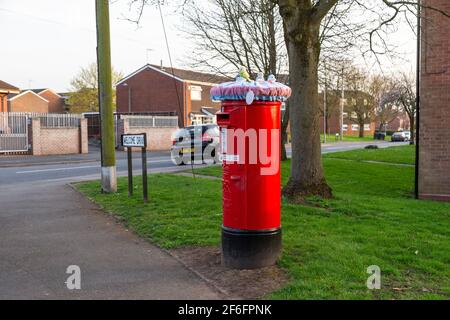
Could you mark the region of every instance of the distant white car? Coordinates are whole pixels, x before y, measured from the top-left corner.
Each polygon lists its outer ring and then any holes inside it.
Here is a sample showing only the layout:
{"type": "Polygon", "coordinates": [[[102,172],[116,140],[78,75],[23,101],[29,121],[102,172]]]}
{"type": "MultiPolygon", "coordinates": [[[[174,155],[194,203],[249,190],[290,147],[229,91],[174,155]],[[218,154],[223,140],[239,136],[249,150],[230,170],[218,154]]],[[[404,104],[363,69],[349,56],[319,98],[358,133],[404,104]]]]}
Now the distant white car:
{"type": "Polygon", "coordinates": [[[394,142],[400,141],[402,142],[406,142],[411,140],[411,132],[409,131],[401,131],[399,132],[395,132],[392,136],[392,137],[391,141],[394,142]]]}

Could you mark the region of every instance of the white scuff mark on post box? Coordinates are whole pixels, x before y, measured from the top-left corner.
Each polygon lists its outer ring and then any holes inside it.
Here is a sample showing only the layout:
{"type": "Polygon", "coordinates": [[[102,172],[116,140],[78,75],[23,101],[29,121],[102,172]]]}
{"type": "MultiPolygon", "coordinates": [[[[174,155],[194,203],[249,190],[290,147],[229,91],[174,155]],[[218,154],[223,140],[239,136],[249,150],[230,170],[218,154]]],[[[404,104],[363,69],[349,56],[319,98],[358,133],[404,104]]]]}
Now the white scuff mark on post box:
{"type": "Polygon", "coordinates": [[[222,128],[221,133],[221,148],[222,154],[226,154],[227,152],[227,130],[226,128],[222,128]]]}
{"type": "Polygon", "coordinates": [[[233,155],[225,154],[223,157],[224,161],[234,163],[239,163],[240,158],[239,155],[233,155]]]}

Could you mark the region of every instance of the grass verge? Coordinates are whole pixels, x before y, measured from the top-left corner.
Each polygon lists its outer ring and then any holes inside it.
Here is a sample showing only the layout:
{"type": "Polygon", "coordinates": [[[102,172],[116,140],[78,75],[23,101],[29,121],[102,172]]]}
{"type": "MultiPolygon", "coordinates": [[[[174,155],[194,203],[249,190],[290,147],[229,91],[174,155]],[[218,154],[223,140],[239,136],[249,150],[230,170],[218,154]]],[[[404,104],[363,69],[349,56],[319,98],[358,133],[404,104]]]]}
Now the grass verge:
{"type": "MultiPolygon", "coordinates": [[[[289,273],[290,281],[286,287],[271,294],[270,298],[283,299],[450,299],[450,204],[415,200],[411,198],[413,186],[413,168],[355,161],[345,161],[327,156],[323,161],[327,180],[333,188],[335,196],[333,200],[310,199],[310,206],[292,205],[284,202],[282,206],[282,219],[284,234],[283,256],[278,264],[289,273]],[[378,265],[382,273],[382,289],[373,291],[366,288],[367,266],[378,265]]],[[[119,193],[112,195],[100,194],[100,182],[78,183],[77,188],[107,211],[117,216],[138,234],[166,248],[186,246],[218,246],[220,241],[221,209],[221,181],[170,175],[150,175],[150,204],[142,204],[139,186],[134,197],[128,198],[127,194],[126,179],[119,179],[119,193]]],[[[220,167],[211,167],[196,171],[202,174],[221,176],[220,167]]],[[[287,181],[290,163],[284,162],[282,168],[283,184],[287,181]]],[[[364,155],[364,159],[379,161],[381,155],[370,152],[371,157],[364,155]]],[[[389,151],[393,153],[409,153],[407,148],[389,151]]],[[[405,155],[398,155],[398,159],[403,159],[405,155]]]]}
{"type": "Polygon", "coordinates": [[[391,147],[383,149],[367,150],[366,149],[360,150],[349,151],[343,152],[331,153],[324,155],[324,158],[330,158],[351,160],[360,161],[371,161],[392,163],[399,164],[415,165],[415,146],[407,146],[391,147]]]}
{"type": "MultiPolygon", "coordinates": [[[[366,142],[375,141],[373,137],[373,135],[366,136],[361,138],[358,136],[348,136],[344,135],[343,140],[345,142],[366,142]]],[[[328,143],[340,142],[340,138],[336,139],[336,136],[331,134],[327,134],[327,143],[328,143]]],[[[321,133],[321,140],[323,143],[325,135],[321,133]]],[[[385,140],[387,141],[391,141],[391,137],[387,136],[385,140]]]]}

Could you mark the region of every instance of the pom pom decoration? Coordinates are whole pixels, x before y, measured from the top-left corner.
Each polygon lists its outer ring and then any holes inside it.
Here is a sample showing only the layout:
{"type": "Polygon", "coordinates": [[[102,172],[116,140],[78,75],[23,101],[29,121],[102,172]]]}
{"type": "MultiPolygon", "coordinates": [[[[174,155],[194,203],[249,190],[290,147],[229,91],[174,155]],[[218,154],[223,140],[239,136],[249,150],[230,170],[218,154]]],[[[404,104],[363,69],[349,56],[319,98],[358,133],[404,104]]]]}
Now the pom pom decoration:
{"type": "Polygon", "coordinates": [[[269,75],[268,79],[267,81],[272,84],[276,82],[276,79],[274,75],[269,75]]]}
{"type": "Polygon", "coordinates": [[[263,84],[265,81],[264,76],[262,72],[259,72],[256,79],[257,84],[263,84]]]}

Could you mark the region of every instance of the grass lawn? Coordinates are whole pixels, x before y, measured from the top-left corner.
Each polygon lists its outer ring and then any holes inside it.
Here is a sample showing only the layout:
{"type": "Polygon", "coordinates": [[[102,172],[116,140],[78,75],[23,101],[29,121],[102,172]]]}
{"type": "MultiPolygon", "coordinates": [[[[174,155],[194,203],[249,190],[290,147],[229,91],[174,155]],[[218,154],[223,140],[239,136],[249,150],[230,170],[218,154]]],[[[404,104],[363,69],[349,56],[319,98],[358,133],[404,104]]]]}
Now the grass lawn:
{"type": "MultiPolygon", "coordinates": [[[[331,200],[310,199],[311,205],[306,206],[292,205],[284,202],[282,208],[284,243],[283,255],[279,263],[289,274],[291,280],[285,288],[271,294],[268,298],[288,299],[450,299],[450,204],[435,202],[413,200],[411,196],[413,188],[413,168],[355,161],[345,161],[327,156],[323,159],[327,179],[334,191],[335,198],[331,200]],[[367,266],[378,265],[382,273],[382,289],[371,291],[366,288],[367,266]]],[[[144,205],[141,200],[140,189],[136,188],[136,195],[130,200],[127,196],[126,179],[119,179],[119,193],[112,195],[101,195],[99,182],[77,184],[78,189],[111,213],[121,218],[132,229],[140,235],[166,248],[192,245],[207,246],[218,246],[220,242],[221,208],[221,181],[160,174],[150,176],[150,204],[144,205]]],[[[367,151],[369,155],[360,156],[367,160],[379,161],[384,150],[367,151]]],[[[397,159],[405,159],[411,151],[408,146],[391,150],[398,155],[397,159]]],[[[198,170],[199,173],[221,176],[220,166],[198,170]]],[[[285,162],[282,167],[283,184],[288,180],[289,163],[285,162]]]]}
{"type": "MultiPolygon", "coordinates": [[[[343,141],[346,142],[360,142],[375,141],[373,137],[373,135],[368,135],[362,138],[361,138],[357,136],[345,136],[344,134],[343,141]]],[[[336,140],[336,136],[331,134],[327,134],[327,143],[341,142],[340,141],[340,139],[336,140]]],[[[390,141],[391,137],[390,136],[386,136],[386,141],[390,141]]],[[[321,134],[321,140],[323,143],[324,139],[324,134],[321,134]]]]}
{"type": "Polygon", "coordinates": [[[406,164],[415,165],[415,146],[400,146],[398,147],[392,147],[384,149],[372,150],[358,150],[343,152],[324,154],[324,158],[344,159],[348,160],[363,161],[372,161],[393,163],[400,164],[406,164]]]}

